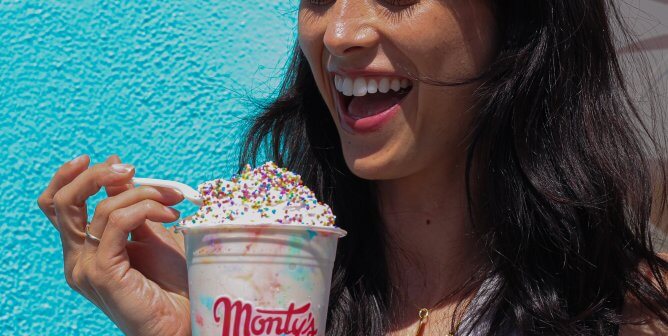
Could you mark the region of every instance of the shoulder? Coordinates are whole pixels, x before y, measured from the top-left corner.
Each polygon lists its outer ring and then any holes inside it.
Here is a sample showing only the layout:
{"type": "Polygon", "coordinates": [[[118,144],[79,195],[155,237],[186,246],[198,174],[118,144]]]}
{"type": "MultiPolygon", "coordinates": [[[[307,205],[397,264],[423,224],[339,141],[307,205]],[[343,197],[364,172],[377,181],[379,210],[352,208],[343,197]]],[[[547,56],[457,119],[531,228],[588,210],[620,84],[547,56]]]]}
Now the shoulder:
{"type": "MultiPolygon", "coordinates": [[[[639,302],[634,298],[628,297],[625,303],[622,313],[623,319],[629,321],[637,321],[640,323],[634,324],[627,324],[621,327],[619,335],[623,336],[668,335],[668,326],[660,321],[655,315],[650,312],[639,302]],[[642,323],[644,321],[647,323],[642,323]]],[[[660,253],[658,254],[663,260],[668,260],[668,253],[660,253]]],[[[664,281],[668,282],[668,274],[664,274],[664,281]]]]}

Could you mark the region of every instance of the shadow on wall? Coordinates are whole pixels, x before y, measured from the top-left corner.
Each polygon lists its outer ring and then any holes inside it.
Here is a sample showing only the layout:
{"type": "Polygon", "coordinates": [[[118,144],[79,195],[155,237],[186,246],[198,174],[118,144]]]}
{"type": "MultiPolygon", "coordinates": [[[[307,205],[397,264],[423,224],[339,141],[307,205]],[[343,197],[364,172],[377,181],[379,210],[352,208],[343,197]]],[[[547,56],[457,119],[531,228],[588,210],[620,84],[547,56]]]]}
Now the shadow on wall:
{"type": "MultiPolygon", "coordinates": [[[[665,110],[668,106],[668,0],[618,0],[618,5],[626,22],[631,30],[636,34],[636,43],[622,44],[619,50],[620,55],[626,66],[631,66],[630,71],[637,65],[638,56],[646,57],[650,67],[650,78],[637,77],[632,73],[628,73],[629,79],[629,85],[643,115],[649,117],[645,121],[650,128],[655,131],[654,135],[661,141],[668,138],[665,132],[668,128],[668,114],[665,110]],[[649,106],[645,103],[650,99],[657,99],[657,115],[652,115],[648,110],[649,106]]],[[[653,195],[655,199],[652,216],[652,221],[660,230],[655,231],[654,238],[657,249],[664,252],[668,252],[668,240],[666,236],[668,232],[668,200],[657,192],[653,195]],[[663,213],[659,210],[663,209],[663,213]]],[[[662,178],[655,178],[655,190],[660,189],[661,184],[668,185],[662,178]]],[[[659,167],[668,165],[666,161],[656,160],[655,171],[659,171],[659,167]]]]}
{"type": "MultiPolygon", "coordinates": [[[[631,45],[627,45],[621,48],[619,52],[629,52],[652,51],[668,49],[668,33],[664,33],[657,36],[645,37],[641,37],[637,44],[631,45]]],[[[660,17],[655,18],[659,21],[655,23],[665,27],[668,23],[668,17],[658,16],[660,17]]],[[[662,4],[668,6],[668,0],[651,0],[657,3],[662,4]]],[[[638,6],[637,8],[639,11],[643,11],[642,6],[638,6]]],[[[644,10],[645,14],[652,13],[644,10]]]]}

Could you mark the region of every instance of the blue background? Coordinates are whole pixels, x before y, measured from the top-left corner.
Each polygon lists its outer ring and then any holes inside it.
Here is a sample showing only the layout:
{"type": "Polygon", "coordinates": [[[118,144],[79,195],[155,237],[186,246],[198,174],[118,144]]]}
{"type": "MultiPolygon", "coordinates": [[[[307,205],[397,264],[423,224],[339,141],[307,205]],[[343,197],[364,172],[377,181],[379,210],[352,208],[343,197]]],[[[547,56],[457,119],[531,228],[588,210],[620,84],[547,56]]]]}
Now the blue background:
{"type": "MultiPolygon", "coordinates": [[[[271,96],[278,84],[296,36],[297,0],[179,1],[0,1],[0,147],[3,153],[0,157],[0,213],[4,219],[0,223],[0,335],[36,335],[121,334],[102,312],[68,287],[64,279],[61,244],[56,231],[38,209],[36,200],[59,165],[83,153],[89,154],[95,163],[114,153],[136,166],[138,176],[180,180],[194,186],[205,180],[229,175],[235,171],[239,149],[239,136],[246,129],[247,119],[255,111],[245,98],[271,96]]],[[[187,205],[181,205],[179,210],[192,211],[187,205]]],[[[102,192],[91,203],[104,197],[102,192]]]]}

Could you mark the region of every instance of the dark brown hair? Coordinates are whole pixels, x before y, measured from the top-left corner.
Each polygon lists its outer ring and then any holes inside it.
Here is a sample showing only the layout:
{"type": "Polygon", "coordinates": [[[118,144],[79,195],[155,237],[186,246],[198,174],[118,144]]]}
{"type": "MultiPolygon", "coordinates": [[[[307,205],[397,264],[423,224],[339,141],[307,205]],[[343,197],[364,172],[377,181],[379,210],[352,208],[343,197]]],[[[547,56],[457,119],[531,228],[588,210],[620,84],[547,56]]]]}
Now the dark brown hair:
{"type": "MultiPolygon", "coordinates": [[[[668,263],[655,254],[648,225],[652,199],[650,159],[664,155],[660,141],[645,129],[627,88],[613,41],[611,24],[620,18],[613,4],[604,0],[500,0],[495,2],[501,42],[496,60],[482,78],[476,93],[479,111],[470,137],[467,183],[476,178],[482,189],[476,196],[469,193],[471,219],[491,268],[480,270],[479,277],[499,277],[495,291],[481,310],[470,312],[480,317],[486,307],[492,307],[490,335],[512,328],[522,334],[577,335],[616,335],[622,322],[621,309],[629,297],[635,298],[659,319],[668,325],[668,291],[661,275],[668,271],[668,263]],[[470,168],[478,160],[485,163],[474,174],[470,168]],[[639,264],[647,265],[648,273],[639,272],[639,264]]],[[[338,225],[350,233],[340,242],[330,300],[327,335],[383,335],[387,330],[391,287],[388,281],[387,259],[383,252],[384,236],[372,183],[353,175],[344,163],[337,131],[302,52],[296,47],[277,98],[271,101],[252,122],[240,162],[254,164],[259,155],[299,173],[320,199],[334,207],[338,225]]],[[[660,168],[660,180],[665,181],[664,169],[660,168]]]]}

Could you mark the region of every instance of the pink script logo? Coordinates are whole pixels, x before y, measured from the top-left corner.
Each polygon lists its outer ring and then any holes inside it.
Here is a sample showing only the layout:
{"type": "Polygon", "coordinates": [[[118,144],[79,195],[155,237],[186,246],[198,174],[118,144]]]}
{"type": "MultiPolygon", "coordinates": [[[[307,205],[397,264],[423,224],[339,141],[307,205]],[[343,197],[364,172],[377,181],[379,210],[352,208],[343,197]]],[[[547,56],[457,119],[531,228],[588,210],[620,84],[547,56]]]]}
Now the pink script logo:
{"type": "Polygon", "coordinates": [[[291,303],[287,309],[269,309],[253,307],[251,303],[246,303],[240,300],[234,301],[227,297],[218,297],[213,306],[213,316],[216,323],[222,322],[222,336],[258,336],[262,335],[269,336],[291,335],[296,336],[313,336],[317,335],[318,331],[315,326],[315,319],[310,309],[312,303],[307,303],[300,307],[295,307],[295,303],[291,303]]]}

